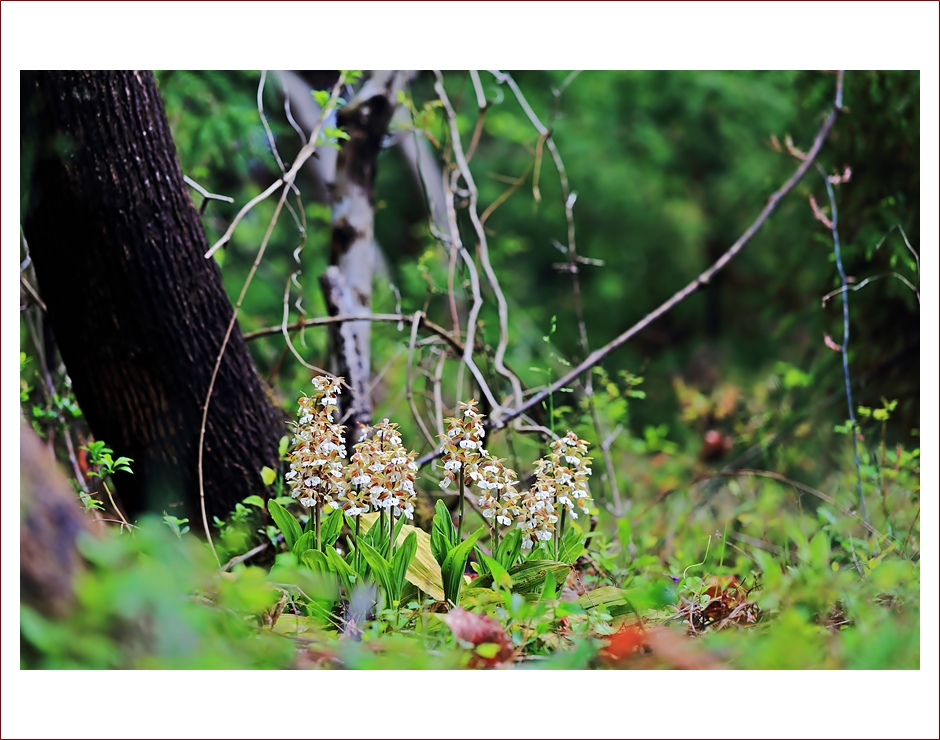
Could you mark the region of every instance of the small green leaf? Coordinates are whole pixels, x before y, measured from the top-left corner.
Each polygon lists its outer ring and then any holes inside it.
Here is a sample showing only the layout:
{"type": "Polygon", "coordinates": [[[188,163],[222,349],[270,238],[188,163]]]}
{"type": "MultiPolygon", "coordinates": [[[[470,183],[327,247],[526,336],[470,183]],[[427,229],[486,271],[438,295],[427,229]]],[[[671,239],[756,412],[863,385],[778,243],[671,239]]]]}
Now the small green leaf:
{"type": "Polygon", "coordinates": [[[256,495],[250,495],[244,499],[242,503],[248,505],[252,505],[264,510],[264,500],[260,496],[256,495]]]}
{"type": "Polygon", "coordinates": [[[811,562],[818,567],[823,566],[828,566],[831,552],[831,544],[828,534],[824,531],[820,530],[812,539],[809,544],[811,562]]]}
{"type": "Polygon", "coordinates": [[[541,601],[550,600],[556,598],[557,592],[555,579],[551,571],[546,571],[541,597],[541,601]]]}
{"type": "Polygon", "coordinates": [[[481,643],[475,646],[474,650],[477,654],[486,659],[491,659],[496,657],[500,650],[500,646],[495,643],[481,643]]]}
{"type": "Polygon", "coordinates": [[[573,602],[560,602],[555,607],[554,611],[556,618],[560,618],[573,615],[584,614],[584,608],[578,604],[573,602]]]}
{"type": "Polygon", "coordinates": [[[271,468],[266,466],[261,468],[260,474],[263,482],[265,486],[271,485],[275,481],[276,475],[275,471],[271,468]]]}
{"type": "Polygon", "coordinates": [[[573,564],[584,552],[584,535],[574,523],[569,523],[568,527],[565,532],[560,552],[560,560],[568,564],[573,564]]]}
{"type": "Polygon", "coordinates": [[[495,559],[483,553],[478,551],[478,556],[487,568],[493,580],[493,583],[510,590],[513,582],[506,569],[495,559]]]}

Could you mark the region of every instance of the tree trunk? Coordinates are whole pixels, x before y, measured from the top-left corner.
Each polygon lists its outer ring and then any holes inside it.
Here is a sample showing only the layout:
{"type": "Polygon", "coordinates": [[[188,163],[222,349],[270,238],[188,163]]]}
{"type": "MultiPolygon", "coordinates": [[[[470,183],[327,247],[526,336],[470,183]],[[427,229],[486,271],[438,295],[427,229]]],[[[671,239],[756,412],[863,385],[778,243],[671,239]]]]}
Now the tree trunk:
{"type": "MultiPolygon", "coordinates": [[[[209,381],[233,308],[225,293],[217,263],[203,257],[209,245],[187,192],[155,79],[149,71],[124,72],[21,72],[21,144],[26,198],[23,228],[51,323],[77,399],[93,433],[120,454],[134,458],[134,475],[119,474],[117,482],[124,507],[130,516],[145,510],[185,513],[195,522],[200,521],[197,464],[199,430],[209,381]]],[[[225,351],[210,403],[205,440],[204,476],[207,514],[224,518],[246,495],[263,492],[259,469],[276,465],[278,440],[286,431],[282,417],[267,395],[237,326],[225,351]]]]}
{"type": "MultiPolygon", "coordinates": [[[[331,188],[333,207],[333,229],[330,258],[331,265],[321,280],[328,311],[332,315],[366,315],[371,313],[373,276],[380,256],[374,237],[374,195],[378,156],[397,103],[397,94],[403,88],[404,73],[393,71],[373,71],[353,100],[337,113],[337,124],[350,136],[342,145],[337,159],[335,181],[331,188]]],[[[370,354],[371,322],[355,321],[337,325],[330,331],[335,373],[345,378],[349,390],[340,397],[340,414],[347,419],[348,439],[353,443],[360,440],[362,425],[370,425],[372,421],[370,354]]]]}

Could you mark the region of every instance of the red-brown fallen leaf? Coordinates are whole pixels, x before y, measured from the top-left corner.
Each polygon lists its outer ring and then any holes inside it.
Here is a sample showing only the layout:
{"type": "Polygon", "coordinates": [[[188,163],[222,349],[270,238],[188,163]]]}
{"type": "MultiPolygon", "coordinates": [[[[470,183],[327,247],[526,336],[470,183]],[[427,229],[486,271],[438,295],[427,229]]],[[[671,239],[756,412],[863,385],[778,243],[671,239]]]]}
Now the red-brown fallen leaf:
{"type": "Polygon", "coordinates": [[[609,637],[607,646],[601,650],[598,657],[601,662],[611,666],[622,667],[650,668],[660,666],[685,670],[723,669],[728,667],[710,655],[701,650],[688,638],[669,629],[659,626],[644,627],[638,623],[623,626],[620,631],[609,637]]]}
{"type": "Polygon", "coordinates": [[[723,576],[712,576],[708,581],[709,586],[704,593],[714,599],[726,596],[729,592],[733,592],[737,591],[740,584],[737,578],[733,575],[727,575],[723,576]]]}
{"type": "Polygon", "coordinates": [[[610,665],[619,663],[632,657],[641,651],[645,647],[646,632],[638,622],[633,624],[624,625],[619,631],[608,638],[606,647],[602,648],[599,654],[600,661],[610,665]]]}
{"type": "Polygon", "coordinates": [[[511,644],[502,626],[498,621],[486,615],[477,614],[458,607],[450,611],[445,619],[456,639],[472,645],[474,650],[469,667],[478,667],[482,665],[490,667],[498,665],[510,659],[514,652],[511,644]],[[489,657],[479,654],[474,648],[484,644],[491,644],[496,646],[496,654],[489,657]]]}
{"type": "Polygon", "coordinates": [[[690,639],[664,627],[653,627],[648,629],[646,635],[647,643],[652,653],[660,661],[675,669],[686,670],[720,670],[725,669],[729,667],[694,644],[690,639]]]}

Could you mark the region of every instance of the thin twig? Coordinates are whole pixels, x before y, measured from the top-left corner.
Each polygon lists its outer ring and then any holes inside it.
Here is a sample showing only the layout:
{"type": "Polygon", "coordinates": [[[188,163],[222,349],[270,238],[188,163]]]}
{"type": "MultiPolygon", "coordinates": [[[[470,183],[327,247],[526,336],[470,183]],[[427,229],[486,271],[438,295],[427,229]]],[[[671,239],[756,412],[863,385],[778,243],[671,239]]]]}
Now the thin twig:
{"type": "Polygon", "coordinates": [[[884,277],[895,277],[907,286],[916,296],[918,303],[920,303],[920,297],[918,289],[909,281],[903,276],[896,272],[890,272],[882,274],[871,276],[856,284],[848,284],[841,287],[828,293],[822,297],[822,305],[825,306],[828,300],[847,291],[856,291],[864,287],[868,284],[884,277]]]}
{"type": "MultiPolygon", "coordinates": [[[[536,172],[533,185],[533,193],[538,201],[539,197],[537,183],[543,145],[548,147],[560,179],[567,226],[567,247],[560,248],[569,258],[563,269],[571,274],[575,315],[578,323],[579,337],[583,359],[590,354],[590,350],[582,304],[578,265],[584,261],[577,254],[573,210],[578,195],[570,189],[564,162],[551,135],[551,130],[542,124],[529,105],[520,89],[509,74],[495,73],[499,81],[509,83],[515,96],[539,134],[536,156],[536,172]]],[[[597,439],[603,439],[607,434],[597,409],[593,388],[593,380],[589,372],[582,382],[597,439]]],[[[607,478],[613,494],[614,510],[617,515],[622,514],[622,504],[613,461],[609,449],[601,447],[607,471],[607,478]]],[[[559,112],[561,94],[577,76],[577,71],[568,75],[558,90],[552,90],[555,97],[553,122],[559,112]]]]}
{"type": "Polygon", "coordinates": [[[22,273],[20,275],[20,283],[26,290],[30,298],[41,310],[44,314],[48,313],[46,305],[39,295],[37,290],[32,286],[22,273]]]}
{"type": "Polygon", "coordinates": [[[41,376],[46,388],[46,397],[56,410],[57,418],[63,429],[67,453],[76,479],[83,493],[87,496],[90,492],[83,473],[79,465],[69,426],[62,412],[54,403],[56,393],[54,383],[49,371],[43,346],[39,339],[39,333],[30,316],[30,311],[26,310],[23,315],[30,337],[37,352],[41,376]]]}
{"type": "MultiPolygon", "coordinates": [[[[234,203],[234,199],[228,196],[225,196],[209,192],[189,177],[185,175],[183,177],[184,182],[202,195],[206,201],[211,200],[218,200],[223,202],[234,203]]],[[[205,203],[204,203],[201,211],[204,211],[205,203]]]]}
{"type": "MultiPolygon", "coordinates": [[[[342,314],[335,316],[321,317],[301,320],[286,326],[286,330],[293,330],[301,327],[318,326],[340,323],[347,321],[371,321],[396,323],[405,322],[412,323],[415,319],[415,315],[393,314],[378,314],[360,315],[342,314]]],[[[439,325],[431,321],[421,312],[419,324],[427,330],[443,339],[459,354],[463,353],[464,347],[460,342],[456,341],[450,333],[439,325]]],[[[284,325],[279,325],[248,332],[243,335],[246,341],[280,333],[285,329],[284,325]]]]}
{"type": "MultiPolygon", "coordinates": [[[[823,122],[815,138],[811,149],[806,158],[786,182],[769,197],[768,201],[755,220],[735,243],[710,267],[660,306],[606,345],[593,352],[580,364],[517,408],[507,410],[500,418],[489,420],[488,428],[499,429],[531,408],[540,404],[551,394],[566,386],[583,373],[600,363],[603,359],[657,319],[703,287],[708,285],[712,278],[734,258],[761,228],[778,204],[795,186],[803,177],[817,156],[840,111],[839,106],[834,106],[823,122]]],[[[439,448],[417,460],[420,467],[443,455],[443,450],[439,448]]]]}
{"type": "MultiPolygon", "coordinates": [[[[848,357],[848,345],[850,332],[848,296],[846,289],[848,284],[841,257],[841,248],[838,227],[838,212],[833,186],[822,167],[817,162],[816,167],[822,176],[825,184],[831,207],[830,231],[832,235],[836,265],[842,285],[843,317],[843,338],[841,349],[844,379],[853,446],[854,459],[857,475],[857,485],[860,509],[864,520],[868,521],[867,507],[863,490],[860,458],[858,448],[858,434],[853,405],[848,357]]],[[[837,106],[840,105],[843,72],[840,70],[837,85],[837,106]]]]}
{"type": "Polygon", "coordinates": [[[917,512],[914,518],[911,523],[909,530],[906,536],[902,546],[899,550],[903,553],[906,548],[907,544],[910,539],[913,532],[914,527],[919,517],[920,513],[920,506],[918,506],[917,512]]]}
{"type": "Polygon", "coordinates": [[[489,205],[480,216],[480,220],[481,224],[485,224],[487,220],[497,208],[511,196],[525,181],[532,168],[531,162],[524,172],[520,177],[509,182],[510,187],[508,188],[489,205]]]}
{"type": "Polygon", "coordinates": [[[418,410],[413,398],[413,362],[415,346],[417,338],[417,334],[423,312],[417,310],[412,321],[412,329],[409,343],[407,364],[406,371],[406,395],[413,417],[430,445],[433,447],[435,442],[418,410]]]}
{"type": "Polygon", "coordinates": [[[286,174],[286,169],[277,149],[273,133],[268,123],[264,113],[263,100],[263,94],[266,78],[267,70],[262,70],[257,92],[257,106],[259,115],[271,149],[282,175],[286,174]]]}
{"type": "Polygon", "coordinates": [[[231,558],[221,569],[222,572],[227,572],[235,565],[244,562],[266,550],[270,543],[266,541],[261,544],[241,555],[231,558]]]}
{"type": "Polygon", "coordinates": [[[478,108],[478,116],[466,155],[467,162],[471,161],[481,138],[485,118],[489,105],[482,87],[478,71],[476,70],[470,70],[469,72],[476,96],[478,108]]]}
{"type": "Polygon", "coordinates": [[[307,145],[307,138],[303,130],[293,117],[290,105],[290,97],[288,84],[283,74],[278,77],[280,77],[284,96],[284,107],[285,117],[298,135],[301,141],[302,146],[307,145]]]}

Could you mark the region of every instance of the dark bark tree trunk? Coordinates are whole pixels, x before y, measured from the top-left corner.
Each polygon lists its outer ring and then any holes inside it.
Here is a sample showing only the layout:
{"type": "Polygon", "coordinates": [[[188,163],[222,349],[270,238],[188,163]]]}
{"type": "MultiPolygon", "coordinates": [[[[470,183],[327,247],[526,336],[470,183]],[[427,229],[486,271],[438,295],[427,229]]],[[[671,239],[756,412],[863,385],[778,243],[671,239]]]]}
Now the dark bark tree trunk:
{"type": "MultiPolygon", "coordinates": [[[[21,77],[21,147],[27,184],[23,226],[50,321],[78,401],[94,435],[133,460],[134,475],[121,474],[116,482],[129,517],[146,509],[180,514],[179,503],[194,523],[200,521],[197,464],[199,429],[209,381],[232,311],[216,262],[203,258],[209,244],[186,190],[163,106],[152,72],[22,72],[21,77]]],[[[237,326],[225,351],[211,400],[205,438],[204,481],[208,516],[224,517],[247,495],[261,492],[260,468],[276,465],[278,440],[286,431],[281,414],[268,397],[237,326]]]]}

